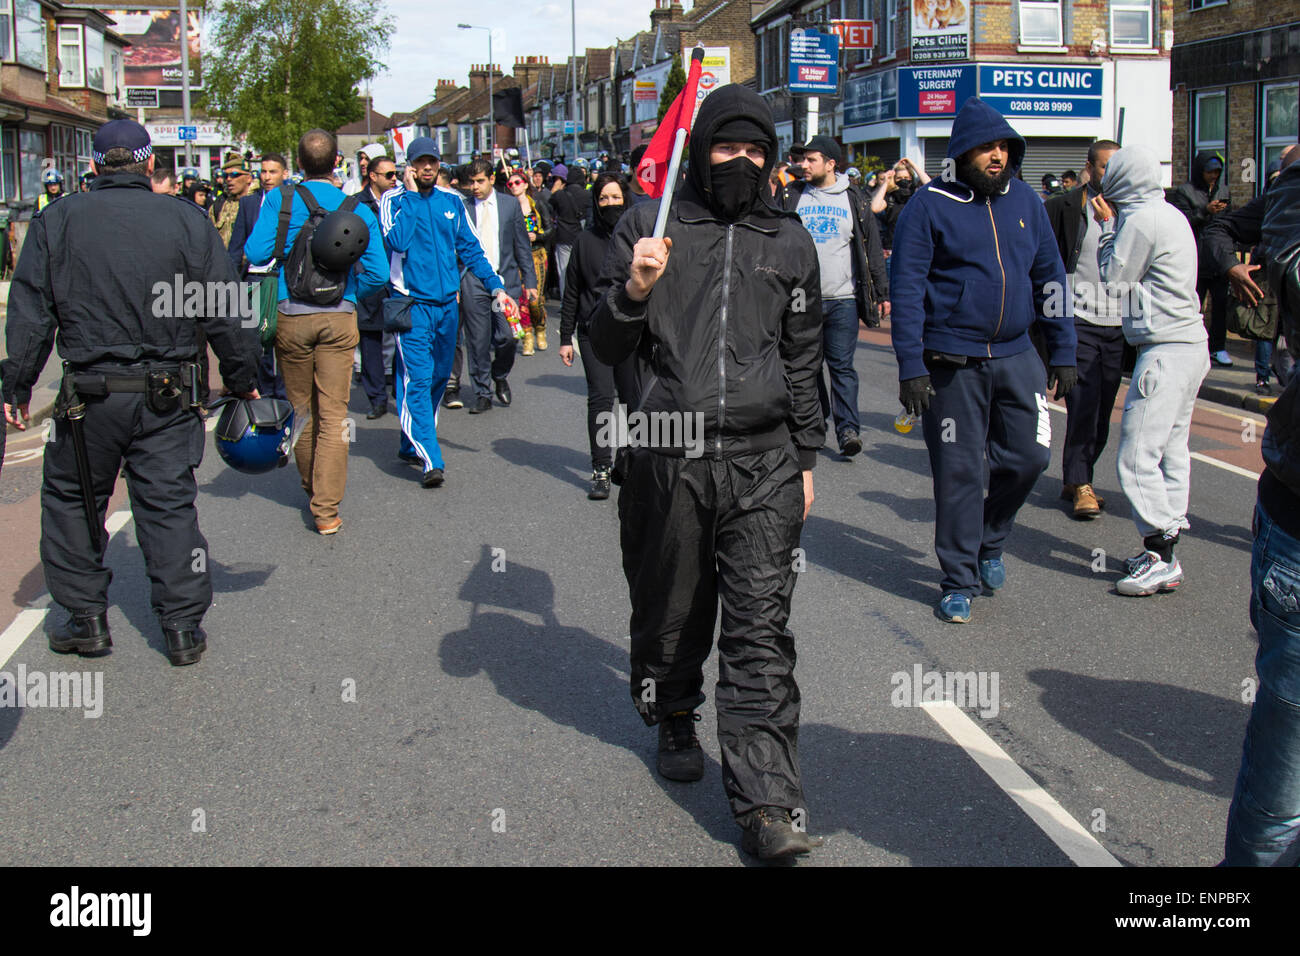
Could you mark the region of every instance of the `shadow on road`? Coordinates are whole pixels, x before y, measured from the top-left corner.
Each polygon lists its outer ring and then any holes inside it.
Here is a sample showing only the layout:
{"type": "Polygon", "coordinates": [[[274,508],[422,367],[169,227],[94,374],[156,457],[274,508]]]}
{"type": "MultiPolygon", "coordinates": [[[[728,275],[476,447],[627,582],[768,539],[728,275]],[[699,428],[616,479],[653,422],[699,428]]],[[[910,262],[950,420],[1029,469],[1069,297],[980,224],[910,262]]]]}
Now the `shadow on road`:
{"type": "Polygon", "coordinates": [[[848,833],[871,845],[900,856],[914,866],[1071,865],[1067,857],[973,763],[960,747],[945,741],[902,734],[860,733],[814,722],[800,727],[800,761],[805,794],[809,803],[809,832],[835,839],[834,833],[848,833]],[[990,831],[1005,835],[1004,840],[988,841],[990,831]],[[925,768],[923,772],[896,772],[897,768],[925,768]]]}
{"type": "Polygon", "coordinates": [[[887,593],[931,607],[936,600],[939,575],[936,569],[920,562],[926,555],[892,539],[863,528],[817,515],[814,509],[805,522],[800,541],[810,563],[823,567],[887,593]]]}
{"type": "Polygon", "coordinates": [[[1153,682],[1102,679],[1051,669],[1029,671],[1028,678],[1043,689],[1040,699],[1045,709],[1061,726],[1086,739],[1152,779],[1184,786],[1228,800],[1233,793],[1249,706],[1238,700],[1153,682]]]}
{"type": "Polygon", "coordinates": [[[591,462],[588,456],[572,448],[532,442],[516,438],[501,438],[493,441],[492,448],[496,454],[513,464],[534,469],[542,473],[573,485],[584,492],[588,491],[591,462]]]}
{"type": "MultiPolygon", "coordinates": [[[[649,781],[660,787],[716,841],[736,844],[740,832],[731,819],[724,796],[716,786],[679,784],[660,779],[655,769],[657,731],[644,727],[629,698],[627,652],[583,629],[565,626],[555,617],[554,588],[548,573],[511,562],[504,573],[492,571],[493,553],[485,544],[481,558],[460,589],[459,599],[473,605],[468,628],[445,635],[438,651],[443,672],[464,679],[485,672],[503,698],[590,737],[631,752],[645,762],[649,781]],[[539,619],[535,623],[506,612],[518,612],[539,619]]],[[[706,780],[718,781],[722,772],[717,762],[706,758],[706,780]]]]}
{"type": "MultiPolygon", "coordinates": [[[[586,379],[580,374],[569,374],[543,373],[524,380],[525,384],[531,386],[555,388],[586,399],[587,394],[586,379]]],[[[575,368],[580,360],[575,359],[575,368]]]]}

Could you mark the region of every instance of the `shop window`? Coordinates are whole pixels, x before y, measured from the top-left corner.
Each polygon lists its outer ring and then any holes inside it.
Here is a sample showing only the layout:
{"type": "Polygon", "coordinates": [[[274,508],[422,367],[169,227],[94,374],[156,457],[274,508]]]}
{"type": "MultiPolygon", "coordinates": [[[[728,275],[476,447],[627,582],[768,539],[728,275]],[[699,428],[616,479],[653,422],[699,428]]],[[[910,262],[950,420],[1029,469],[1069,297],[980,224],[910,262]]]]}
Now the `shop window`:
{"type": "Polygon", "coordinates": [[[16,131],[12,128],[4,130],[0,142],[0,180],[2,180],[2,195],[5,201],[14,201],[20,199],[19,186],[17,146],[17,138],[16,131]]]}
{"type": "Polygon", "coordinates": [[[18,159],[21,196],[25,199],[34,202],[42,190],[41,178],[43,170],[43,165],[47,152],[45,132],[38,130],[20,130],[18,159]]]}
{"type": "Polygon", "coordinates": [[[1202,92],[1195,93],[1192,151],[1188,164],[1199,152],[1207,150],[1215,151],[1224,157],[1225,171],[1227,167],[1226,136],[1227,125],[1226,108],[1226,92],[1222,90],[1202,92]]]}
{"type": "Polygon", "coordinates": [[[1271,162],[1280,158],[1281,153],[1300,139],[1300,87],[1295,80],[1286,83],[1266,86],[1262,88],[1261,121],[1261,146],[1262,164],[1265,171],[1271,162]]]}

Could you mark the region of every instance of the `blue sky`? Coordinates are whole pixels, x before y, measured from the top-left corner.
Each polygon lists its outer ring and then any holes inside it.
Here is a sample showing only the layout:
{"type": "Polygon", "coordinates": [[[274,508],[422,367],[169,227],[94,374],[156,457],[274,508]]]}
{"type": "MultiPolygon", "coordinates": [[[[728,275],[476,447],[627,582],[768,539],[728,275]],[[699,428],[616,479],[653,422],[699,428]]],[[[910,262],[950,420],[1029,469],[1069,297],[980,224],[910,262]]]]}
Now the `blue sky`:
{"type": "MultiPolygon", "coordinates": [[[[566,61],[571,49],[569,1],[535,3],[527,0],[477,0],[452,3],[448,0],[386,0],[386,7],[397,23],[387,60],[388,71],[371,84],[375,110],[385,114],[412,109],[432,98],[437,79],[446,78],[465,86],[470,65],[487,61],[488,34],[482,30],[458,30],[457,22],[493,27],[492,57],[508,75],[516,55],[546,55],[552,64],[566,61]]],[[[586,46],[602,47],[649,27],[649,15],[654,0],[575,0],[579,56],[586,46]]],[[[692,0],[683,0],[687,10],[692,0]]]]}

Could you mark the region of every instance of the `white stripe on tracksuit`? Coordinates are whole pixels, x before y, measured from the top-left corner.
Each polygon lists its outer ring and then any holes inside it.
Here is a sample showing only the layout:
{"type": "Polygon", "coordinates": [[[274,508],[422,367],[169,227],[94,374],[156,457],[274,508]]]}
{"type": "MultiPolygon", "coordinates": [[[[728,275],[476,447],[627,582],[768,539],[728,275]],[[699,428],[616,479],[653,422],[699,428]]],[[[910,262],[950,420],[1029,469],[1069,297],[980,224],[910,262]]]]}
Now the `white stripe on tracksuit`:
{"type": "MultiPolygon", "coordinates": [[[[406,399],[410,389],[410,380],[406,358],[402,343],[403,333],[395,333],[394,337],[398,354],[402,362],[403,392],[402,402],[399,412],[399,422],[403,433],[411,443],[423,462],[425,472],[433,468],[431,457],[423,445],[414,439],[411,423],[411,416],[406,399]]],[[[434,427],[436,432],[438,417],[438,408],[435,404],[434,411],[434,427]]]]}

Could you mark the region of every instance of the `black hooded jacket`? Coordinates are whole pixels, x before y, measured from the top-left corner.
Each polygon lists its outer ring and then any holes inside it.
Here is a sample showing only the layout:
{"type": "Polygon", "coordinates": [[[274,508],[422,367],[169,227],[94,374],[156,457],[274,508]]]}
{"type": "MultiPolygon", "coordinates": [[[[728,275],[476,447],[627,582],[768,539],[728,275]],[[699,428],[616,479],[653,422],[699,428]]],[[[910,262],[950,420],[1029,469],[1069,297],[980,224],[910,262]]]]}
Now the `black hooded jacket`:
{"type": "MultiPolygon", "coordinates": [[[[774,208],[763,199],[776,155],[776,136],[770,109],[756,93],[735,84],[718,88],[703,101],[690,138],[691,159],[687,178],[674,197],[665,235],[674,242],[666,269],[644,302],[635,302],[624,291],[636,240],[652,235],[658,203],[642,203],[625,212],[613,234],[597,290],[598,300],[588,326],[593,350],[602,363],[614,365],[635,352],[642,389],[641,406],[645,412],[703,413],[707,453],[716,459],[764,451],[793,442],[803,469],[811,468],[826,433],[818,399],[817,380],[822,365],[820,279],[815,245],[797,215],[774,208]],[[730,224],[710,209],[709,152],[713,131],[739,116],[755,122],[767,135],[767,156],[750,210],[730,224]]],[[[681,450],[654,449],[660,453],[682,455],[681,450]]]]}
{"type": "Polygon", "coordinates": [[[576,166],[569,168],[564,189],[552,196],[552,209],[555,220],[554,244],[559,245],[572,245],[583,228],[583,222],[590,202],[586,188],[587,174],[584,168],[576,166]]]}
{"type": "MultiPolygon", "coordinates": [[[[571,345],[575,328],[585,332],[598,301],[597,289],[606,252],[613,232],[606,227],[599,214],[599,191],[611,180],[602,176],[589,192],[591,197],[590,218],[591,226],[579,233],[574,243],[566,271],[561,315],[560,338],[562,346],[571,345]]],[[[624,186],[623,191],[625,211],[630,207],[630,192],[624,186]]]]}
{"type": "Polygon", "coordinates": [[[1208,205],[1213,200],[1221,200],[1229,203],[1224,212],[1231,208],[1229,190],[1222,171],[1211,196],[1203,178],[1205,167],[1211,159],[1220,158],[1216,152],[1207,150],[1198,153],[1193,162],[1189,179],[1168,195],[1168,201],[1185,215],[1191,225],[1199,246],[1203,229],[1217,214],[1208,212],[1208,205]]]}

